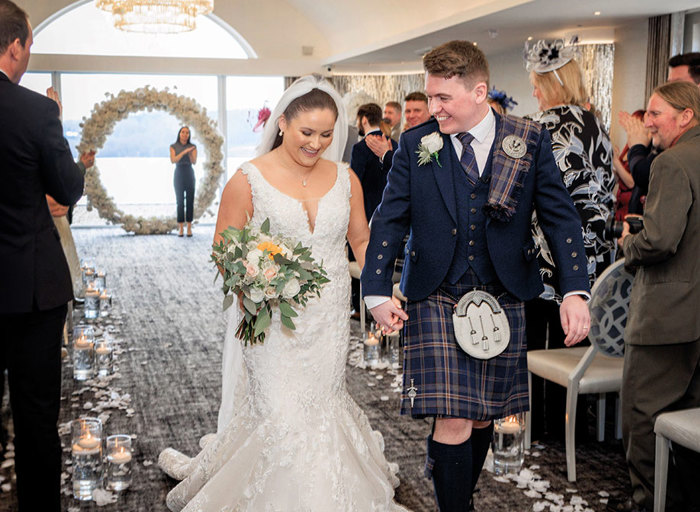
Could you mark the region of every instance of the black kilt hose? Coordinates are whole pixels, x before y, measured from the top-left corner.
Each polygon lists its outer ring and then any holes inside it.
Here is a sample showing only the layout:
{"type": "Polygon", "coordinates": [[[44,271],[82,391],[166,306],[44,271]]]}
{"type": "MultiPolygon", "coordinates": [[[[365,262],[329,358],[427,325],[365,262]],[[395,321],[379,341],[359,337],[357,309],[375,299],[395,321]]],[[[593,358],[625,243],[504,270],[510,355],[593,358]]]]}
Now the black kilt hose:
{"type": "Polygon", "coordinates": [[[470,270],[459,282],[453,285],[446,283],[424,300],[408,303],[406,309],[409,319],[404,326],[404,382],[400,414],[409,414],[416,418],[431,416],[457,417],[475,420],[487,420],[500,418],[529,410],[524,304],[509,294],[499,285],[479,285],[475,275],[470,270]],[[467,355],[459,346],[455,338],[452,317],[454,307],[463,295],[474,289],[484,290],[495,296],[507,315],[511,334],[509,345],[504,352],[492,359],[480,360],[467,355]],[[412,406],[408,393],[412,384],[416,393],[412,406]]]}

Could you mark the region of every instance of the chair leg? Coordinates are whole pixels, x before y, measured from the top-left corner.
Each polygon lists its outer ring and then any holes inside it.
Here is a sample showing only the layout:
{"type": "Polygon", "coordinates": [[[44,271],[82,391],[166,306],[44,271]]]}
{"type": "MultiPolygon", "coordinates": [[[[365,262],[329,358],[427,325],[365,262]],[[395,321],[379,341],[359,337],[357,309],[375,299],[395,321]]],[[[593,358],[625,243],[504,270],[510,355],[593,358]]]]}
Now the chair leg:
{"type": "Polygon", "coordinates": [[[567,476],[569,482],[576,482],[575,437],[576,414],[578,395],[578,386],[574,386],[570,384],[567,388],[566,413],[565,420],[565,443],[567,470],[567,476]]]}
{"type": "Polygon", "coordinates": [[[615,403],[615,439],[618,440],[622,439],[622,417],[620,397],[619,393],[617,393],[615,403]]]}
{"type": "Polygon", "coordinates": [[[360,294],[360,317],[361,331],[363,337],[366,333],[366,308],[364,300],[362,294],[362,285],[360,284],[359,292],[360,294]]]}
{"type": "Polygon", "coordinates": [[[531,448],[531,430],[532,426],[531,424],[532,420],[531,416],[532,404],[532,374],[528,371],[528,391],[529,409],[526,413],[525,419],[526,421],[525,437],[524,442],[524,447],[527,451],[531,448]]]}
{"type": "Polygon", "coordinates": [[[598,396],[597,405],[597,423],[596,427],[597,439],[598,442],[604,442],[605,426],[605,420],[606,398],[606,394],[601,392],[598,396]]]}
{"type": "Polygon", "coordinates": [[[667,476],[670,444],[668,440],[660,434],[656,434],[655,465],[654,490],[654,512],[665,512],[665,507],[667,480],[667,476]]]}

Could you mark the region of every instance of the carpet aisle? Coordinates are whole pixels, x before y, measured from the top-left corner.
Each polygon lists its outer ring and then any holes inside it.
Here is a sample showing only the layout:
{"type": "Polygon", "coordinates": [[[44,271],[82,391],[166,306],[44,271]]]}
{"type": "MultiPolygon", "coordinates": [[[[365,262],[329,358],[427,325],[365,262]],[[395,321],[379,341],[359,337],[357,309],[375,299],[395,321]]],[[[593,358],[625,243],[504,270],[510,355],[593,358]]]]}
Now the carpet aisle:
{"type": "MultiPolygon", "coordinates": [[[[191,454],[197,453],[199,437],[215,429],[220,393],[220,359],[224,328],[220,294],[220,281],[213,282],[215,273],[208,257],[214,226],[196,226],[194,237],[158,236],[131,236],[116,228],[73,230],[80,257],[90,258],[107,273],[108,287],[115,297],[115,315],[112,320],[123,350],[118,357],[119,374],[109,384],[110,389],[116,389],[120,399],[127,395],[128,407],[112,411],[105,430],[107,434],[123,433],[136,434],[133,486],[113,504],[98,508],[94,503],[81,503],[63,495],[63,509],[70,512],[93,510],[147,512],[165,511],[165,496],[174,484],[156,465],[158,453],[169,445],[191,454]]],[[[578,445],[577,456],[579,482],[567,483],[563,444],[547,441],[525,458],[525,467],[532,470],[521,482],[494,478],[493,474],[484,472],[474,501],[478,512],[545,510],[605,510],[605,497],[627,495],[629,486],[621,443],[613,440],[600,443],[593,441],[578,445]],[[543,479],[549,482],[548,490],[544,491],[543,479]]],[[[348,389],[367,414],[373,427],[383,433],[387,459],[399,463],[401,484],[396,491],[397,501],[417,512],[434,510],[431,484],[423,475],[425,437],[429,431],[429,423],[398,416],[398,396],[391,386],[394,376],[385,371],[372,372],[348,365],[348,389]]],[[[64,367],[61,422],[66,422],[78,416],[87,401],[93,401],[91,391],[73,395],[84,386],[73,382],[69,365],[64,367]]],[[[13,510],[16,506],[13,488],[0,494],[0,512],[13,510]]],[[[359,323],[353,322],[354,340],[359,339],[359,323]]],[[[9,478],[9,466],[0,469],[0,477],[9,478]]]]}

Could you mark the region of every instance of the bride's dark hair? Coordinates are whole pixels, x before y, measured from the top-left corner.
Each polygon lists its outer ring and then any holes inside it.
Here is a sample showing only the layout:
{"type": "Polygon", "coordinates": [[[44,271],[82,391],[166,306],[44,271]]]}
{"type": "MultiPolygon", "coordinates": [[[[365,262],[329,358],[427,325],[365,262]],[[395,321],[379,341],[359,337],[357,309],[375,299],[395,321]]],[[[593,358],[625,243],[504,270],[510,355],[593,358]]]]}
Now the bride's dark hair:
{"type": "MultiPolygon", "coordinates": [[[[336,120],[338,115],[338,109],[334,100],[329,94],[322,90],[316,88],[305,94],[294,99],[283,112],[284,117],[288,122],[295,118],[301,112],[305,112],[317,109],[328,109],[332,111],[336,120]]],[[[283,137],[278,133],[271,149],[274,149],[282,144],[283,137]]]]}

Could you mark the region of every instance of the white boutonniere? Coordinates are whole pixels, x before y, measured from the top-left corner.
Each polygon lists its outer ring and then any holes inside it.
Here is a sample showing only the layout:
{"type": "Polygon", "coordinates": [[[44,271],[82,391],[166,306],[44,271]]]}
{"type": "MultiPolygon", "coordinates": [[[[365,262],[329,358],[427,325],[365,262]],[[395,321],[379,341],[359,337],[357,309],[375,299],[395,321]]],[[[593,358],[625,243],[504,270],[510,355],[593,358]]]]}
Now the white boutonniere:
{"type": "Polygon", "coordinates": [[[419,166],[425,165],[431,162],[434,157],[435,160],[440,167],[439,156],[438,152],[443,148],[443,139],[439,132],[434,132],[421,138],[421,141],[416,152],[418,155],[418,162],[419,166]]]}

